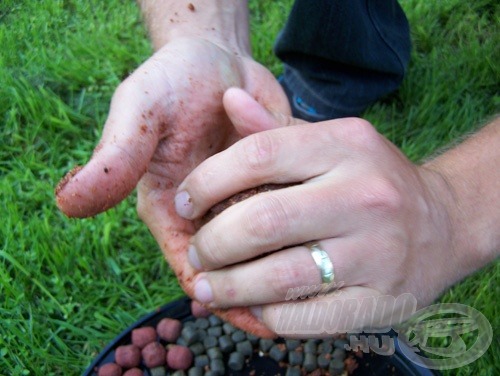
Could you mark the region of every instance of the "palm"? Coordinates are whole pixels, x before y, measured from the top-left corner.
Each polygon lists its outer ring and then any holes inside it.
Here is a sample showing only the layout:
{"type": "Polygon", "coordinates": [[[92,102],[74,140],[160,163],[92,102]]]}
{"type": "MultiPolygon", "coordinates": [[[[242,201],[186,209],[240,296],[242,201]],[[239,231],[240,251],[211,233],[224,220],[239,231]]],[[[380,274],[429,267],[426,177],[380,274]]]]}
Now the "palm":
{"type": "Polygon", "coordinates": [[[226,116],[222,102],[222,96],[229,87],[240,87],[246,90],[263,105],[285,113],[289,113],[288,102],[279,85],[270,72],[249,58],[238,57],[207,41],[186,39],[167,44],[130,76],[116,91],[101,141],[91,160],[82,170],[72,174],[61,183],[57,191],[58,204],[62,211],[71,216],[83,217],[94,215],[115,205],[129,194],[140,180],[138,190],[138,213],[152,232],[185,289],[189,292],[194,271],[190,269],[186,260],[186,251],[190,237],[195,233],[192,222],[184,220],[174,212],[174,195],[179,184],[192,169],[208,157],[230,145],[241,138],[226,116]]]}
{"type": "MultiPolygon", "coordinates": [[[[155,201],[155,196],[161,196],[164,200],[173,195],[178,185],[194,167],[211,155],[226,148],[242,137],[236,131],[225,113],[222,103],[222,95],[228,88],[233,86],[245,88],[264,105],[280,109],[285,113],[289,111],[287,101],[279,85],[269,72],[260,65],[249,59],[239,58],[208,42],[188,40],[170,44],[158,53],[148,62],[153,68],[147,72],[150,85],[160,88],[149,103],[149,110],[144,113],[158,136],[158,142],[141,182],[139,192],[141,202],[155,201]]],[[[186,223],[176,215],[168,215],[173,230],[185,229],[186,223]]],[[[172,209],[173,200],[167,200],[168,204],[162,205],[172,209]]],[[[141,208],[141,214],[147,222],[148,212],[143,214],[141,208]]]]}

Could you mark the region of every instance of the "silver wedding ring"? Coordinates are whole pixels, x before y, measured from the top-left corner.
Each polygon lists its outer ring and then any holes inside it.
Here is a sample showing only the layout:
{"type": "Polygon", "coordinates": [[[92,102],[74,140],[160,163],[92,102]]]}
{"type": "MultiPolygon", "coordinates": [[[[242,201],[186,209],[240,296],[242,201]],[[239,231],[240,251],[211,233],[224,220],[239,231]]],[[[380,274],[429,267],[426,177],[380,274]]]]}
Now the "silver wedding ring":
{"type": "Polygon", "coordinates": [[[334,279],[334,268],[332,263],[328,255],[324,250],[320,248],[319,243],[312,242],[304,244],[310,251],[313,259],[317,267],[320,272],[322,283],[332,283],[334,279]]]}

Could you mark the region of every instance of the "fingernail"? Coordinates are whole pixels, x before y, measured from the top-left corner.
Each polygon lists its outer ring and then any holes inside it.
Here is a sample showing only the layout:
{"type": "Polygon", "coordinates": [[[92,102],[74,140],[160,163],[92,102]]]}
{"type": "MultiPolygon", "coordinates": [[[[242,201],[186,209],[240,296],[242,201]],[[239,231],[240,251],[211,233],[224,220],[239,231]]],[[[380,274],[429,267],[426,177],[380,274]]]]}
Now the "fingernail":
{"type": "Polygon", "coordinates": [[[188,260],[190,264],[193,268],[197,270],[201,270],[202,268],[202,266],[200,260],[199,260],[196,248],[192,245],[191,244],[188,248],[188,260]]]}
{"type": "Polygon", "coordinates": [[[201,303],[205,303],[203,304],[209,303],[213,301],[213,296],[212,289],[209,283],[206,278],[199,278],[195,284],[194,291],[194,295],[195,299],[201,303]]]}
{"type": "Polygon", "coordinates": [[[187,219],[191,218],[194,212],[194,210],[191,197],[190,196],[187,191],[181,191],[176,195],[174,200],[176,212],[182,217],[187,219]]]}
{"type": "Polygon", "coordinates": [[[249,308],[251,313],[260,321],[262,321],[262,306],[252,306],[249,308]]]}

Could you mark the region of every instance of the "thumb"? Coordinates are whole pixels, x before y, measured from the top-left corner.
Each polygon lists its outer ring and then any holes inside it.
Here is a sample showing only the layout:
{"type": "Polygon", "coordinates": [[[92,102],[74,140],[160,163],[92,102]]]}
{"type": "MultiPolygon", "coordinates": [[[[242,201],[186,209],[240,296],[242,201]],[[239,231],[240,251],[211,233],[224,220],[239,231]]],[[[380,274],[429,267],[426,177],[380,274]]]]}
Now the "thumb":
{"type": "Polygon", "coordinates": [[[238,132],[244,137],[254,133],[291,125],[306,124],[307,122],[303,120],[294,118],[280,112],[267,109],[255,100],[252,96],[242,89],[233,87],[229,89],[224,93],[223,100],[224,107],[228,116],[238,132]]]}
{"type": "Polygon", "coordinates": [[[132,76],[119,86],[112,99],[109,115],[104,128],[102,137],[90,161],[83,167],[76,167],[61,180],[55,191],[57,204],[61,211],[70,217],[87,217],[95,215],[114,206],[130,194],[146,170],[158,143],[158,125],[153,117],[152,106],[143,90],[145,83],[135,80],[132,76]]]}

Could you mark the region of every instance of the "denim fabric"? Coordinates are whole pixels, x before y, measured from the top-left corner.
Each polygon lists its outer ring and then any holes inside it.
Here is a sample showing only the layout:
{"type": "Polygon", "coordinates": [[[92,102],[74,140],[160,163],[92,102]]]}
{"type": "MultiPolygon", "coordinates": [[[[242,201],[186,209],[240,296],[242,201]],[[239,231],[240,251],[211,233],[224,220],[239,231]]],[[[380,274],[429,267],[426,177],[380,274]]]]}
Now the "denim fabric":
{"type": "Polygon", "coordinates": [[[316,121],[349,116],[358,116],[372,103],[397,89],[402,81],[410,59],[411,45],[409,27],[405,14],[396,0],[296,0],[284,29],[280,33],[275,45],[275,54],[284,62],[284,72],[280,80],[291,102],[294,116],[311,121],[316,121]]]}

